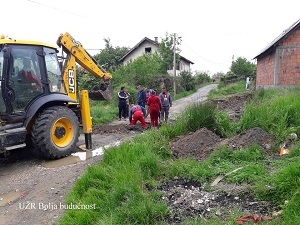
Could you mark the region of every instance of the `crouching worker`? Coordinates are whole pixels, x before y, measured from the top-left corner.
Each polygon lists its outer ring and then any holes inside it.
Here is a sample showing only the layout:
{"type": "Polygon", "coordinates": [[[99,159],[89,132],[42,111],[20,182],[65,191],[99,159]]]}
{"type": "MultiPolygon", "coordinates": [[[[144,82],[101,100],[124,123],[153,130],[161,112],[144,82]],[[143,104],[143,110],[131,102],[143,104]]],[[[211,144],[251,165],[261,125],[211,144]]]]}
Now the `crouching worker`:
{"type": "Polygon", "coordinates": [[[133,105],[132,103],[129,113],[129,117],[130,125],[136,125],[138,120],[139,121],[140,121],[142,125],[143,128],[146,129],[148,128],[147,123],[146,125],[145,119],[146,111],[144,107],[137,105],[133,105]]]}

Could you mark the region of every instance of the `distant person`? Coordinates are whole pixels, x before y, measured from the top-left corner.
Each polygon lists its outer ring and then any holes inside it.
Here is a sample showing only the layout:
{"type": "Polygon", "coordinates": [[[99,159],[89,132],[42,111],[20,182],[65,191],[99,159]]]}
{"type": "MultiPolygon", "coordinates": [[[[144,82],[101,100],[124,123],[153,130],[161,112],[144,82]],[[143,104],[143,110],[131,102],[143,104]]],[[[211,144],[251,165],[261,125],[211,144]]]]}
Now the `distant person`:
{"type": "Polygon", "coordinates": [[[167,90],[165,86],[164,88],[163,86],[162,91],[159,95],[160,101],[161,99],[162,107],[162,108],[160,116],[160,120],[166,122],[168,122],[169,116],[169,111],[171,106],[172,108],[172,98],[170,94],[167,90]]]}
{"type": "Polygon", "coordinates": [[[160,113],[162,109],[162,104],[160,98],[156,95],[156,91],[152,90],[152,94],[151,95],[148,99],[147,104],[149,108],[149,110],[151,125],[154,127],[158,127],[158,122],[160,115],[160,113]]]}
{"type": "Polygon", "coordinates": [[[138,121],[140,121],[143,128],[147,129],[148,127],[148,126],[145,121],[145,116],[146,112],[145,108],[139,105],[136,105],[132,104],[129,113],[129,117],[130,125],[136,125],[138,121]]]}
{"type": "Polygon", "coordinates": [[[125,92],[125,87],[121,87],[120,92],[118,92],[118,96],[119,104],[118,103],[119,111],[119,120],[120,122],[123,116],[124,120],[126,120],[126,108],[128,95],[125,92]]]}
{"type": "Polygon", "coordinates": [[[125,92],[127,96],[126,103],[126,107],[125,118],[129,118],[129,114],[130,100],[130,95],[127,89],[125,87],[124,92],[125,92]]]}
{"type": "Polygon", "coordinates": [[[137,87],[138,91],[138,97],[137,101],[138,105],[139,105],[145,108],[146,102],[146,92],[142,86],[140,85],[137,87]]]}
{"type": "Polygon", "coordinates": [[[153,90],[149,88],[145,88],[146,94],[146,103],[145,107],[146,111],[146,117],[148,117],[149,113],[149,108],[147,104],[147,102],[150,96],[151,96],[152,91],[153,90]]]}
{"type": "Polygon", "coordinates": [[[145,88],[146,94],[146,103],[148,99],[150,97],[152,93],[152,89],[148,88],[145,88]]]}
{"type": "Polygon", "coordinates": [[[246,81],[246,88],[244,89],[248,90],[250,85],[250,78],[251,77],[247,76],[246,81]]]}

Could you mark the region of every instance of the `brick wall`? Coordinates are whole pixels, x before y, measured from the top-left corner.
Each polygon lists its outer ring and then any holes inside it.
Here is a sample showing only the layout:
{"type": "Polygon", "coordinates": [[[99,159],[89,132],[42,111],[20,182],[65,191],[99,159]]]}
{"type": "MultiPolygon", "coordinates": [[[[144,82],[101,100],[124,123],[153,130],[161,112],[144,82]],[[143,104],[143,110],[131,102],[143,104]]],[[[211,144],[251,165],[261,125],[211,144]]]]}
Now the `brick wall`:
{"type": "Polygon", "coordinates": [[[278,43],[276,50],[269,54],[265,54],[264,56],[257,59],[257,80],[256,87],[280,86],[299,85],[300,83],[300,25],[297,29],[291,32],[278,43]]]}
{"type": "Polygon", "coordinates": [[[287,35],[282,41],[281,39],[282,45],[300,45],[300,27],[297,28],[297,29],[289,33],[289,35],[287,35]]]}
{"type": "MultiPolygon", "coordinates": [[[[280,56],[279,71],[279,81],[278,85],[296,85],[300,84],[300,48],[290,47],[286,47],[288,48],[282,49],[280,56]]],[[[300,36],[299,34],[299,38],[300,40],[300,36]]]]}
{"type": "Polygon", "coordinates": [[[271,53],[273,54],[267,55],[267,56],[257,60],[257,68],[256,83],[256,87],[260,87],[273,86],[274,84],[274,78],[275,60],[275,53],[271,53]]]}

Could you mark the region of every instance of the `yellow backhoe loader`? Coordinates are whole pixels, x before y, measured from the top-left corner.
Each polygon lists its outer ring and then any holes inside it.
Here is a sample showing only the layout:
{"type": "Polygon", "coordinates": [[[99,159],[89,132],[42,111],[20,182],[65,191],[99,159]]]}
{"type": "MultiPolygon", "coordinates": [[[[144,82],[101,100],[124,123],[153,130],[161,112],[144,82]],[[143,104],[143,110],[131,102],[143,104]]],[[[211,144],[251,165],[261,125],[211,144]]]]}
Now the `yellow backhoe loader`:
{"type": "Polygon", "coordinates": [[[29,146],[45,158],[54,159],[64,157],[76,151],[81,125],[85,138],[85,144],[87,149],[92,149],[92,120],[90,112],[89,98],[96,100],[108,100],[112,99],[113,92],[111,84],[112,75],[101,68],[97,63],[88,53],[79,42],[74,39],[68,32],[60,35],[57,41],[57,46],[40,42],[27,40],[16,40],[0,36],[0,76],[1,80],[0,103],[0,154],[7,155],[12,150],[29,146]],[[85,90],[79,91],[77,85],[77,71],[79,66],[93,75],[101,79],[98,86],[91,91],[85,90]]]}

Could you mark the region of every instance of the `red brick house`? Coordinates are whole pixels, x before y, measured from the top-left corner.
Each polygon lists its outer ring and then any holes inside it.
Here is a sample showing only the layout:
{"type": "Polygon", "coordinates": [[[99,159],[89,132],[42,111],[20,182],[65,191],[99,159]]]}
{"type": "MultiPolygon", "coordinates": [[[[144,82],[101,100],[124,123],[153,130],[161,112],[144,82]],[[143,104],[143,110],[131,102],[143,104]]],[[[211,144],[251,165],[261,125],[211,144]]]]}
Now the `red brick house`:
{"type": "Polygon", "coordinates": [[[282,87],[287,87],[295,85],[300,85],[300,20],[298,20],[281,34],[266,47],[266,48],[253,59],[257,59],[256,87],[257,88],[282,87]]]}

